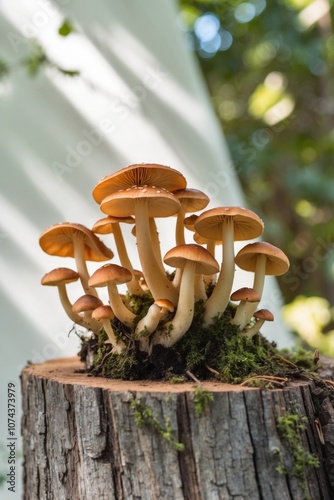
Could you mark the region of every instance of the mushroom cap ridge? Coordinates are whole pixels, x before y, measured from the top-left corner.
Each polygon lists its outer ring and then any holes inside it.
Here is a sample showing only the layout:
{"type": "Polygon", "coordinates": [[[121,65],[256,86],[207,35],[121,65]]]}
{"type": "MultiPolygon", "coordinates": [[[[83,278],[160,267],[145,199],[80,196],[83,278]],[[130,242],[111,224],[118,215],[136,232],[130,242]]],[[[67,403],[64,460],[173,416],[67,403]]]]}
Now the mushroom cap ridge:
{"type": "Polygon", "coordinates": [[[140,186],[146,185],[162,187],[170,191],[186,188],[186,179],[180,172],[170,167],[158,164],[153,164],[143,163],[141,164],[134,164],[119,170],[101,179],[94,188],[92,194],[96,202],[100,204],[104,198],[116,192],[121,189],[126,189],[135,185],[140,186]]]}

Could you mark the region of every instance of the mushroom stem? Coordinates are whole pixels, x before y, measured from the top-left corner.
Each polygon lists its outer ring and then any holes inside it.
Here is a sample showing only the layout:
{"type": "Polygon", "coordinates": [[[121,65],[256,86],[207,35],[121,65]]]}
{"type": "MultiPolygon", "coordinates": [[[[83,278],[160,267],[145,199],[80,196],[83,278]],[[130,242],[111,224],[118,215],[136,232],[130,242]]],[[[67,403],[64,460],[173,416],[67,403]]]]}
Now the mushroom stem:
{"type": "Polygon", "coordinates": [[[102,319],[103,326],[105,331],[106,332],[115,352],[118,354],[120,354],[122,350],[126,347],[126,345],[122,340],[118,340],[116,337],[115,333],[110,322],[110,320],[106,319],[102,319]]]}
{"type": "MultiPolygon", "coordinates": [[[[261,297],[263,292],[265,277],[266,264],[267,258],[265,254],[259,254],[256,261],[256,266],[254,274],[253,288],[259,295],[261,297]]],[[[243,323],[240,323],[240,329],[243,329],[252,317],[258,306],[259,302],[254,302],[252,303],[247,303],[245,306],[244,320],[243,323]]]]}
{"type": "Polygon", "coordinates": [[[181,205],[180,209],[177,215],[176,226],[175,233],[176,245],[186,244],[185,243],[184,226],[184,220],[186,212],[183,206],[181,205]]]}
{"type": "Polygon", "coordinates": [[[158,264],[161,269],[162,273],[165,274],[165,270],[162,259],[160,245],[159,237],[155,220],[154,218],[150,217],[149,219],[150,231],[151,241],[153,249],[157,264],[158,264]]]}
{"type": "Polygon", "coordinates": [[[206,301],[207,297],[205,285],[204,278],[202,274],[196,274],[195,277],[195,283],[194,287],[195,301],[201,300],[206,301]]]}
{"type": "Polygon", "coordinates": [[[246,336],[250,338],[257,334],[264,323],[265,321],[266,320],[261,318],[256,320],[255,324],[248,329],[242,331],[241,334],[241,335],[246,336]]]}
{"type": "Polygon", "coordinates": [[[115,222],[113,225],[113,233],[116,246],[119,258],[122,266],[126,268],[132,273],[132,277],[131,281],[126,284],[128,290],[131,295],[143,295],[144,292],[137,279],[126,249],[122,232],[120,226],[120,224],[115,222]]]}
{"type": "Polygon", "coordinates": [[[151,239],[150,228],[147,205],[139,200],[138,201],[135,206],[136,234],[139,257],[146,282],[155,300],[163,298],[170,300],[175,305],[177,302],[178,293],[173,286],[172,282],[168,280],[166,273],[162,271],[156,259],[151,239]]]}
{"type": "Polygon", "coordinates": [[[157,331],[153,339],[153,344],[161,344],[167,348],[172,346],[181,339],[183,335],[187,332],[192,322],[194,313],[194,293],[195,273],[196,263],[192,261],[187,261],[183,269],[179,298],[176,313],[173,319],[165,324],[162,331],[157,331]]]}
{"type": "Polygon", "coordinates": [[[84,322],[83,317],[78,314],[73,312],[72,309],[72,305],[68,297],[68,296],[65,283],[60,283],[57,285],[60,301],[66,313],[71,320],[79,325],[87,327],[87,326],[84,322]]]}
{"type": "Polygon", "coordinates": [[[206,311],[204,317],[204,325],[207,326],[211,324],[214,317],[224,312],[229,302],[234,276],[234,225],[232,217],[227,217],[223,224],[222,236],[223,244],[223,256],[221,268],[217,282],[211,295],[205,305],[206,311]]]}
{"type": "Polygon", "coordinates": [[[125,305],[122,300],[119,294],[117,287],[115,283],[110,280],[107,285],[109,299],[111,307],[113,310],[116,317],[123,323],[127,326],[131,328],[133,327],[133,322],[136,315],[130,311],[125,305]]]}
{"type": "Polygon", "coordinates": [[[89,287],[88,283],[89,275],[86,263],[84,256],[84,242],[83,238],[78,235],[73,237],[74,251],[74,255],[77,269],[85,294],[94,295],[92,296],[99,297],[95,289],[96,288],[89,287]]]}

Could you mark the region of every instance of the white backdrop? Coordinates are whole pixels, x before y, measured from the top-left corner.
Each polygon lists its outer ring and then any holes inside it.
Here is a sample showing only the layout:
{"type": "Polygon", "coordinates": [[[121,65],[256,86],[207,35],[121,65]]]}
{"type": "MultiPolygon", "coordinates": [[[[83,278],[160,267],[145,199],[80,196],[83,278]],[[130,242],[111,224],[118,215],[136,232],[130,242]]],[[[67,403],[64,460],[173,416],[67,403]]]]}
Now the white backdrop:
{"type": "MultiPolygon", "coordinates": [[[[188,187],[204,190],[211,198],[210,206],[229,205],[245,205],[234,168],[195,58],[188,48],[175,1],[153,0],[98,0],[91,2],[80,0],[60,0],[54,3],[47,0],[0,0],[0,56],[14,66],[24,58],[29,48],[27,41],[34,38],[44,45],[50,59],[65,68],[81,70],[81,77],[69,78],[51,68],[32,79],[21,69],[13,71],[9,78],[0,82],[0,144],[1,148],[0,219],[0,302],[2,326],[1,345],[1,407],[5,407],[7,382],[14,381],[19,392],[19,371],[28,361],[41,362],[46,359],[76,353],[78,346],[77,337],[67,335],[71,325],[60,307],[55,289],[40,286],[40,279],[46,272],[59,265],[72,267],[74,262],[45,255],[38,246],[39,233],[54,223],[64,221],[79,222],[89,227],[102,216],[91,195],[92,189],[101,177],[131,163],[150,162],[162,163],[182,171],[188,181],[188,187]],[[57,30],[66,15],[77,25],[77,32],[65,38],[58,37],[57,30]]],[[[283,345],[291,345],[292,339],[279,320],[280,295],[275,282],[271,281],[266,285],[263,306],[272,310],[276,316],[275,325],[265,330],[267,336],[283,345]],[[280,332],[280,338],[275,338],[275,332],[280,332]]],[[[159,225],[163,251],[174,245],[173,228],[163,223],[159,225]]],[[[238,277],[235,288],[252,283],[251,275],[238,277]]],[[[2,444],[6,442],[6,414],[1,413],[2,444]]],[[[127,235],[131,257],[137,259],[132,236],[127,235]]],[[[71,293],[77,298],[75,285],[71,293]]],[[[17,404],[18,418],[20,402],[18,398],[17,404]]]]}

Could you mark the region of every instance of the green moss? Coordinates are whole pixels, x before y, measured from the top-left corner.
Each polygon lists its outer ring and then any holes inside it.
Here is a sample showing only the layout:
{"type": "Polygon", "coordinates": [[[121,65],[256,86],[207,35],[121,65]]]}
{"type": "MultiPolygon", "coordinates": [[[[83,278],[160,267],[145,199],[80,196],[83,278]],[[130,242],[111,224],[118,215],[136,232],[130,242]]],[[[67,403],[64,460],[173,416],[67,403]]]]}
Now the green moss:
{"type": "Polygon", "coordinates": [[[307,487],[307,467],[320,467],[319,457],[305,449],[302,438],[303,434],[306,430],[308,425],[308,418],[297,413],[286,413],[286,414],[278,418],[277,425],[278,431],[282,438],[286,440],[294,460],[292,468],[288,469],[284,464],[283,455],[282,451],[276,448],[273,453],[279,456],[279,463],[276,469],[279,473],[293,476],[297,478],[301,487],[306,495],[307,487]]]}
{"type": "Polygon", "coordinates": [[[214,398],[213,394],[205,388],[201,387],[203,386],[198,385],[195,389],[194,394],[194,406],[196,414],[199,416],[203,415],[214,398]]]}
{"type": "Polygon", "coordinates": [[[144,404],[138,399],[134,398],[131,403],[131,407],[134,413],[135,422],[138,427],[142,427],[146,426],[156,431],[165,440],[174,448],[179,452],[184,451],[184,444],[176,440],[172,429],[170,419],[165,416],[164,425],[160,424],[152,409],[148,407],[144,404]]]}
{"type": "MultiPolygon", "coordinates": [[[[119,355],[112,354],[110,344],[105,344],[107,337],[104,331],[81,348],[81,358],[84,359],[89,349],[93,351],[95,359],[92,374],[111,378],[132,379],[150,379],[179,380],[189,371],[200,380],[212,379],[214,374],[215,378],[227,383],[240,383],[256,375],[276,375],[282,377],[288,376],[299,371],[314,368],[312,353],[299,349],[295,352],[279,351],[274,343],[269,342],[258,333],[252,339],[239,334],[236,326],[229,323],[236,309],[230,304],[223,315],[217,316],[210,328],[204,328],[203,323],[204,308],[203,301],[195,303],[195,311],[192,323],[188,331],[177,344],[168,349],[160,345],[155,345],[150,355],[139,351],[139,344],[132,331],[115,319],[112,324],[117,336],[125,341],[129,347],[119,355]]],[[[153,300],[151,294],[147,294],[142,297],[127,296],[127,302],[137,314],[136,323],[145,315],[153,300]]],[[[264,384],[268,387],[269,382],[258,381],[253,384],[264,384]]]]}

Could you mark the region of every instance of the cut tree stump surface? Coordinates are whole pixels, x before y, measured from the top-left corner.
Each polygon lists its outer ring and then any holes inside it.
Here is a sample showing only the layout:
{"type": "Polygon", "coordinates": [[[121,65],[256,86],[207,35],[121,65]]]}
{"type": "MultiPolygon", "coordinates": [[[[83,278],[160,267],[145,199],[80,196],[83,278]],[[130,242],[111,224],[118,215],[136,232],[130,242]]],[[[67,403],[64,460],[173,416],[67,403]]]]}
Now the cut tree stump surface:
{"type": "Polygon", "coordinates": [[[122,381],[90,377],[81,372],[83,365],[77,358],[65,358],[27,366],[22,373],[23,418],[22,423],[24,465],[24,500],[113,500],[244,500],[278,500],[293,499],[330,500],[334,498],[334,411],[330,398],[310,381],[291,383],[281,389],[258,389],[215,382],[202,382],[201,387],[212,393],[212,399],[200,414],[194,403],[196,383],[173,384],[164,382],[134,381],[122,381]],[[317,455],[320,467],[304,465],[298,475],[296,468],[296,450],[278,429],[278,419],[290,414],[307,417],[306,429],[298,435],[297,443],[306,458],[306,453],[317,455]],[[143,425],[137,420],[133,403],[134,399],[142,412],[143,425]],[[183,451],[177,450],[180,443],[185,447],[183,451]]]}

